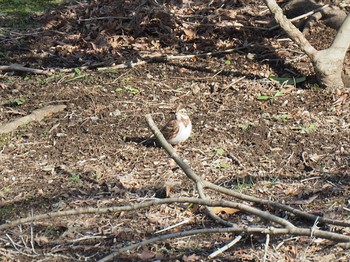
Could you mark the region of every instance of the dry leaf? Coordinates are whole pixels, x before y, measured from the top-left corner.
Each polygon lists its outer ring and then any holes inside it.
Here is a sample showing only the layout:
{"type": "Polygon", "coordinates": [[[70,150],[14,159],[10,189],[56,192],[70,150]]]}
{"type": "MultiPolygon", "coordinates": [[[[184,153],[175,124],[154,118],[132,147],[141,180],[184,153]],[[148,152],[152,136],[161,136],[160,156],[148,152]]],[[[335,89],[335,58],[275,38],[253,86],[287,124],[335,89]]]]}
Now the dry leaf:
{"type": "Polygon", "coordinates": [[[152,252],[147,250],[143,250],[141,254],[138,254],[139,259],[144,261],[145,260],[149,260],[154,258],[155,257],[155,253],[152,252]]]}
{"type": "Polygon", "coordinates": [[[186,40],[191,40],[195,38],[196,36],[196,32],[194,30],[190,29],[184,29],[184,32],[186,36],[186,40]]]}
{"type": "Polygon", "coordinates": [[[40,245],[49,243],[49,239],[45,236],[41,236],[37,237],[34,239],[37,244],[40,245]]]}
{"type": "Polygon", "coordinates": [[[194,254],[193,254],[189,256],[184,255],[182,259],[183,259],[184,262],[191,262],[198,261],[200,260],[200,256],[198,256],[194,254]]]}
{"type": "Polygon", "coordinates": [[[216,214],[220,214],[224,213],[229,214],[233,214],[239,212],[240,210],[232,208],[220,207],[213,207],[211,208],[214,213],[216,214]]]}

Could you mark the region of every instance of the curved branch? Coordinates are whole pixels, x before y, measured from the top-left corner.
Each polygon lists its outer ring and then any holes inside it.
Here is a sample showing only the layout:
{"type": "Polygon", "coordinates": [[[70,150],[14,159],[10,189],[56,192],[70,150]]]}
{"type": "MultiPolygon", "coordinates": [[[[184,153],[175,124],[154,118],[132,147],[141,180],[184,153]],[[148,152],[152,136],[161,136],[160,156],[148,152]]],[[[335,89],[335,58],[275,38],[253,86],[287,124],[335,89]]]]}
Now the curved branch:
{"type": "Polygon", "coordinates": [[[276,223],[283,226],[290,228],[294,228],[294,225],[284,219],[269,213],[241,203],[237,203],[229,201],[221,200],[212,200],[183,197],[178,198],[156,199],[137,204],[131,205],[113,207],[99,208],[81,208],[47,213],[29,217],[23,218],[9,222],[0,225],[0,230],[7,229],[16,226],[20,224],[54,218],[55,217],[69,216],[83,214],[94,214],[117,213],[127,211],[137,210],[157,205],[175,203],[191,203],[213,207],[218,207],[216,206],[235,208],[245,212],[253,214],[257,216],[276,223]]]}
{"type": "Polygon", "coordinates": [[[109,261],[115,258],[120,254],[127,251],[156,242],[165,240],[170,239],[201,234],[224,233],[242,233],[259,234],[278,235],[287,234],[299,236],[303,236],[318,237],[336,241],[341,242],[350,242],[350,236],[346,236],[339,234],[330,232],[326,232],[321,230],[316,230],[305,228],[295,228],[291,229],[283,228],[272,228],[250,227],[231,227],[227,228],[222,228],[200,229],[174,233],[163,235],[148,239],[144,241],[125,247],[119,249],[98,261],[99,262],[104,262],[109,261]]]}
{"type": "Polygon", "coordinates": [[[341,57],[344,57],[346,52],[349,47],[350,43],[350,14],[348,14],[338,31],[336,36],[330,48],[328,49],[337,50],[342,50],[342,54],[341,57]]]}
{"type": "Polygon", "coordinates": [[[300,210],[287,205],[282,204],[277,202],[256,197],[237,192],[217,185],[207,181],[204,183],[205,187],[237,198],[243,200],[252,202],[260,204],[267,205],[289,212],[295,215],[306,219],[311,221],[315,221],[317,220],[322,223],[335,225],[345,227],[350,227],[350,223],[338,220],[329,219],[322,217],[317,216],[300,210]]]}
{"type": "MultiPolygon", "coordinates": [[[[187,163],[185,163],[175,151],[173,148],[166,140],[154,122],[150,114],[148,114],[145,116],[148,124],[154,135],[160,144],[168,154],[180,167],[184,171],[188,178],[189,178],[196,183],[196,187],[198,192],[201,199],[207,199],[204,192],[203,187],[204,180],[199,176],[194,173],[187,163]]],[[[222,219],[213,212],[210,208],[206,207],[209,216],[219,223],[220,223],[226,226],[233,226],[233,224],[229,222],[222,219]]]]}
{"type": "Polygon", "coordinates": [[[302,211],[280,203],[248,195],[232,190],[225,188],[204,180],[200,177],[194,173],[187,163],[186,163],[176,154],[172,148],[167,142],[155,124],[150,114],[146,115],[146,120],[148,124],[155,136],[166,151],[169,155],[177,163],[187,176],[187,177],[196,182],[198,191],[203,190],[202,187],[212,189],[227,195],[233,196],[239,199],[261,204],[265,205],[269,205],[291,213],[309,220],[314,221],[318,220],[319,222],[324,223],[336,225],[346,227],[350,227],[350,223],[345,222],[341,221],[324,218],[319,217],[302,211]],[[198,188],[199,183],[202,185],[198,188]]]}

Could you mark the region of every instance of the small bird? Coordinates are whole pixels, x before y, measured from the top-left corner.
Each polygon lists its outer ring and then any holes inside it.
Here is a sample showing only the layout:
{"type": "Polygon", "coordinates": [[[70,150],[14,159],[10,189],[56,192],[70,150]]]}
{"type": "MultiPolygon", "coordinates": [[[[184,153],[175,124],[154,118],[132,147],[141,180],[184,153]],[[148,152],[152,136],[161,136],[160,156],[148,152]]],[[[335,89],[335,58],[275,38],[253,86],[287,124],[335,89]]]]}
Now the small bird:
{"type": "Polygon", "coordinates": [[[192,129],[192,124],[185,108],[180,104],[177,108],[174,114],[172,119],[161,129],[161,131],[163,135],[168,142],[169,143],[173,145],[176,145],[185,141],[188,139],[191,133],[192,129]]]}

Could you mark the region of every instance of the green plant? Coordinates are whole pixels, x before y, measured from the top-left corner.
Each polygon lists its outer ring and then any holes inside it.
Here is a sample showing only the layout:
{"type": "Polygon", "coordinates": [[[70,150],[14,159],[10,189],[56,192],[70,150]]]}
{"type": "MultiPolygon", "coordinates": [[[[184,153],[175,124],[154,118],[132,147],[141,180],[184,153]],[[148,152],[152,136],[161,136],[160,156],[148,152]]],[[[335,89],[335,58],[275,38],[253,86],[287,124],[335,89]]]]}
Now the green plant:
{"type": "Polygon", "coordinates": [[[141,92],[140,91],[140,90],[136,88],[135,89],[132,85],[128,84],[123,87],[125,88],[119,87],[115,88],[115,92],[120,92],[124,91],[124,90],[129,92],[130,94],[135,95],[141,92]]]}
{"type": "Polygon", "coordinates": [[[174,92],[179,93],[184,92],[182,91],[186,88],[180,87],[179,87],[175,89],[174,92]]]}
{"type": "Polygon", "coordinates": [[[70,181],[75,184],[79,182],[80,181],[80,177],[79,174],[73,173],[71,173],[70,181]]]}
{"type": "Polygon", "coordinates": [[[311,90],[316,91],[317,91],[324,89],[317,84],[314,84],[311,86],[311,90]]]}
{"type": "Polygon", "coordinates": [[[301,131],[303,133],[309,133],[315,131],[317,129],[317,125],[313,123],[312,123],[307,126],[298,126],[297,129],[301,131]]]}
{"type": "Polygon", "coordinates": [[[36,77],[36,80],[38,84],[44,85],[50,82],[55,79],[55,76],[51,76],[43,78],[41,77],[36,77]]]}
{"type": "Polygon", "coordinates": [[[11,192],[11,189],[7,187],[3,187],[2,190],[4,193],[8,193],[11,192]]]}
{"type": "Polygon", "coordinates": [[[272,118],[278,121],[286,121],[291,118],[290,117],[288,114],[275,114],[271,116],[273,117],[272,118]]]}
{"type": "Polygon", "coordinates": [[[12,99],[8,101],[5,105],[12,107],[20,106],[24,104],[25,102],[26,101],[22,98],[14,98],[16,99],[12,99]]]}
{"type": "Polygon", "coordinates": [[[269,80],[280,83],[282,85],[295,85],[302,82],[306,81],[306,77],[300,77],[296,78],[292,77],[282,77],[272,76],[268,78],[269,80]]]}
{"type": "Polygon", "coordinates": [[[80,70],[82,69],[76,68],[74,68],[74,73],[73,77],[70,78],[64,81],[64,83],[66,83],[77,80],[83,78],[88,77],[88,74],[86,73],[84,73],[80,70]]]}
{"type": "Polygon", "coordinates": [[[10,51],[1,51],[0,54],[0,58],[5,58],[5,59],[9,57],[11,53],[10,51]]]}
{"type": "Polygon", "coordinates": [[[140,91],[140,90],[136,88],[132,87],[129,83],[129,85],[126,85],[125,88],[128,92],[129,91],[130,94],[135,95],[141,92],[140,91]]]}
{"type": "Polygon", "coordinates": [[[244,131],[246,131],[252,127],[254,126],[250,123],[248,123],[240,125],[241,129],[244,131]]]}
{"type": "Polygon", "coordinates": [[[220,169],[226,170],[229,166],[229,164],[225,161],[220,161],[217,163],[217,167],[220,169]]]}
{"type": "Polygon", "coordinates": [[[258,101],[262,101],[271,100],[277,97],[283,96],[283,91],[279,90],[278,91],[277,90],[273,96],[263,95],[258,96],[257,99],[258,101]]]}
{"type": "Polygon", "coordinates": [[[255,181],[253,177],[251,176],[247,176],[249,177],[238,178],[238,177],[236,178],[237,184],[237,186],[236,186],[239,191],[242,191],[248,189],[253,185],[255,184],[255,181]]]}
{"type": "Polygon", "coordinates": [[[225,152],[226,151],[222,148],[218,148],[214,150],[217,155],[223,155],[225,152]]]}

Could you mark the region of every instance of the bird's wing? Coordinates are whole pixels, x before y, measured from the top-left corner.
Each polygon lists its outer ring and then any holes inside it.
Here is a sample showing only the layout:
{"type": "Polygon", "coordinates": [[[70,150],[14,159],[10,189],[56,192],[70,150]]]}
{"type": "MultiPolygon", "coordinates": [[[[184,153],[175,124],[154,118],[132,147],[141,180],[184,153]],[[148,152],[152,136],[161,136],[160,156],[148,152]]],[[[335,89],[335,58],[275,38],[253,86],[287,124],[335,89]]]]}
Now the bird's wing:
{"type": "Polygon", "coordinates": [[[171,120],[165,125],[161,131],[164,137],[168,140],[176,136],[179,131],[179,124],[178,124],[177,120],[171,120]]]}

